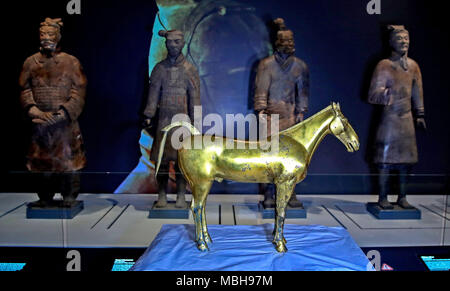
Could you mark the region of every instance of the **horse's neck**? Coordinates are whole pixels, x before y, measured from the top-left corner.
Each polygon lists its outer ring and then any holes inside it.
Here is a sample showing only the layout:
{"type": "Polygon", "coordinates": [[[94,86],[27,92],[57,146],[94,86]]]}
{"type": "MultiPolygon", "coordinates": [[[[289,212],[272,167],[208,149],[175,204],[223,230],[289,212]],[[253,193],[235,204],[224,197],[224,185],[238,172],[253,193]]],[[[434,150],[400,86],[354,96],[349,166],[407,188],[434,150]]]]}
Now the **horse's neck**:
{"type": "Polygon", "coordinates": [[[291,128],[284,131],[280,132],[280,134],[289,136],[295,140],[303,145],[308,153],[308,163],[318,146],[326,135],[330,133],[329,126],[334,117],[334,112],[330,106],[320,112],[311,117],[299,124],[298,124],[291,128]]]}

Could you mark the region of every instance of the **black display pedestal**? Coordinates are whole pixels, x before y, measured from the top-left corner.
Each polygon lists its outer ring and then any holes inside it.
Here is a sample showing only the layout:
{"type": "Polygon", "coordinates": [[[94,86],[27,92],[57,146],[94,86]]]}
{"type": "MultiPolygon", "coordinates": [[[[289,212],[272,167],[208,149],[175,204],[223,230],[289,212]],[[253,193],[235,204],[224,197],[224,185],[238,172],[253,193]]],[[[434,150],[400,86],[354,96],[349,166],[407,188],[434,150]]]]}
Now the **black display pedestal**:
{"type": "Polygon", "coordinates": [[[384,209],[379,206],[378,203],[367,203],[366,207],[368,212],[369,212],[373,215],[378,219],[383,220],[408,220],[421,219],[421,212],[418,208],[410,209],[405,209],[401,207],[396,204],[392,204],[394,207],[394,209],[384,209]]]}
{"type": "Polygon", "coordinates": [[[42,207],[36,206],[31,203],[27,204],[27,210],[26,215],[27,219],[72,219],[84,209],[84,201],[75,201],[71,207],[63,207],[63,200],[55,200],[52,204],[46,207],[42,207]]]}
{"type": "MultiPolygon", "coordinates": [[[[189,206],[185,208],[176,208],[175,206],[175,202],[170,201],[165,208],[157,208],[155,207],[156,201],[153,205],[152,209],[150,210],[148,218],[155,219],[188,219],[189,217],[189,206]]],[[[190,205],[190,202],[187,202],[187,205],[190,205]]]]}
{"type": "MultiPolygon", "coordinates": [[[[286,218],[289,219],[306,219],[307,217],[307,213],[305,208],[303,207],[297,208],[293,208],[288,205],[286,208],[286,218]]],[[[265,208],[263,203],[261,201],[258,205],[258,206],[262,214],[262,218],[265,219],[271,219],[275,218],[275,208],[265,208]]]]}

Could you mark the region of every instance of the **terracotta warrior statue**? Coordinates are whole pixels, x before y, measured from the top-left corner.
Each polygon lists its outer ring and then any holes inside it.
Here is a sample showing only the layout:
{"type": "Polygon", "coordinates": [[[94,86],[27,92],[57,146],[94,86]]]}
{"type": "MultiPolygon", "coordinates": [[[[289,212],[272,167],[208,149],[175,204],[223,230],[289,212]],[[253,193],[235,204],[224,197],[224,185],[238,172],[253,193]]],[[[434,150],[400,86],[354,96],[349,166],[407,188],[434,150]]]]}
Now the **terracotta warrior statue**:
{"type": "Polygon", "coordinates": [[[61,28],[63,24],[60,19],[53,19],[47,18],[40,24],[40,51],[26,59],[19,79],[19,83],[22,89],[20,99],[23,107],[32,125],[32,140],[27,157],[27,168],[38,176],[37,191],[40,200],[32,204],[33,206],[44,207],[51,205],[56,190],[60,191],[64,199],[64,206],[70,207],[75,201],[79,193],[80,183],[80,176],[79,172],[86,164],[83,141],[77,120],[81,113],[85,103],[85,94],[87,82],[80,63],[74,56],[61,52],[58,44],[61,38],[61,28]]]}
{"type": "Polygon", "coordinates": [[[418,154],[416,142],[415,126],[426,130],[426,125],[424,117],[424,104],[421,72],[417,63],[408,57],[408,53],[410,41],[409,34],[404,26],[390,25],[390,44],[392,48],[392,53],[390,57],[379,62],[372,77],[369,95],[369,103],[382,106],[382,113],[375,140],[375,151],[372,162],[377,165],[379,172],[379,185],[380,189],[378,205],[385,209],[392,209],[393,205],[389,202],[387,197],[389,189],[389,174],[393,171],[399,171],[399,192],[397,204],[404,209],[415,208],[409,204],[406,198],[406,178],[413,164],[418,163],[418,154]]]}
{"type": "MultiPolygon", "coordinates": [[[[166,38],[167,58],[157,64],[154,68],[151,74],[147,106],[144,112],[146,118],[145,125],[149,126],[159,107],[157,122],[157,131],[155,140],[152,148],[150,160],[157,161],[160,146],[162,138],[162,133],[161,129],[172,123],[172,118],[177,114],[188,114],[192,122],[194,121],[194,106],[200,106],[200,81],[198,71],[191,63],[187,61],[181,51],[185,45],[184,35],[181,31],[177,30],[166,31],[162,30],[159,35],[166,38]]],[[[170,162],[174,163],[176,178],[177,199],[175,207],[180,208],[188,207],[185,200],[186,182],[178,167],[177,150],[172,147],[171,142],[167,142],[164,149],[164,155],[157,179],[159,196],[155,207],[160,208],[167,207],[166,187],[168,183],[170,162]]],[[[173,132],[169,132],[169,141],[171,141],[173,132]]]]}
{"type": "MultiPolygon", "coordinates": [[[[279,114],[279,131],[286,129],[304,120],[304,115],[308,109],[309,87],[309,69],[305,62],[295,56],[295,52],[294,35],[292,31],[287,29],[283,19],[279,18],[274,21],[278,27],[277,38],[275,44],[275,51],[273,55],[261,60],[257,69],[257,74],[255,82],[254,108],[259,114],[261,118],[267,118],[268,135],[270,132],[270,114],[279,114]]],[[[264,193],[264,206],[270,208],[274,207],[275,203],[273,198],[275,190],[274,184],[268,184],[262,186],[264,193]]],[[[298,208],[303,206],[301,202],[297,200],[296,195],[292,195],[289,202],[289,206],[298,208]]]]}

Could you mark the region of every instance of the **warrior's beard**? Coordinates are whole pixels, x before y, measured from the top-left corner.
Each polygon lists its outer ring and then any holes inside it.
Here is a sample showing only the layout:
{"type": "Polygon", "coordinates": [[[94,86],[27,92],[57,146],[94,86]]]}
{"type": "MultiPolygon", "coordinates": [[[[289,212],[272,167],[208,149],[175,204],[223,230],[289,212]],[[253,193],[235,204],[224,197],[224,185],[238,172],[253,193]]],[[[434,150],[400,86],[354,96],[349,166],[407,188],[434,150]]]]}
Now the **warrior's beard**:
{"type": "Polygon", "coordinates": [[[400,64],[402,68],[406,71],[407,71],[409,66],[408,63],[408,59],[407,55],[409,54],[406,53],[402,55],[400,59],[400,64]]]}
{"type": "Polygon", "coordinates": [[[55,52],[57,47],[57,43],[51,40],[42,40],[41,43],[41,49],[44,51],[51,52],[55,52]]]}
{"type": "Polygon", "coordinates": [[[278,52],[284,54],[291,55],[295,53],[295,47],[293,46],[278,46],[277,49],[278,52]]]}
{"type": "Polygon", "coordinates": [[[407,71],[409,67],[408,62],[408,51],[406,51],[394,50],[392,54],[393,54],[394,58],[398,58],[400,65],[405,71],[407,71]]]}

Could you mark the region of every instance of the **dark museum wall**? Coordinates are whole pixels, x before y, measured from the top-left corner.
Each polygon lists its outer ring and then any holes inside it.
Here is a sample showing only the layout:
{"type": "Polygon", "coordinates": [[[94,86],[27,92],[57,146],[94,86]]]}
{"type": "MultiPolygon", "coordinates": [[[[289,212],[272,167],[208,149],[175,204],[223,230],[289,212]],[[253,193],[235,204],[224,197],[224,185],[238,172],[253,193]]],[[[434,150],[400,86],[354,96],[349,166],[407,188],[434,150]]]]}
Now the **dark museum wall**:
{"type": "MultiPolygon", "coordinates": [[[[342,110],[360,136],[361,150],[353,154],[347,153],[344,146],[335,138],[328,136],[317,150],[309,169],[309,176],[299,188],[302,193],[371,193],[370,168],[366,158],[370,153],[370,141],[374,133],[375,109],[366,100],[370,78],[377,62],[388,55],[382,28],[387,24],[404,24],[411,33],[411,44],[409,56],[417,61],[421,68],[423,76],[427,132],[418,131],[417,136],[420,162],[412,170],[417,175],[415,191],[442,192],[450,171],[450,98],[448,90],[449,74],[449,32],[446,12],[438,3],[418,0],[382,0],[382,15],[367,15],[366,6],[369,1],[355,0],[321,0],[309,1],[241,0],[255,8],[255,14],[265,22],[278,17],[284,18],[288,27],[295,32],[296,55],[309,65],[311,76],[311,97],[308,117],[329,105],[331,101],[340,102],[342,110]]],[[[62,17],[64,24],[62,44],[63,50],[76,56],[81,62],[89,81],[86,107],[79,120],[86,146],[88,162],[82,192],[111,193],[136,165],[140,157],[139,146],[141,115],[147,90],[149,49],[157,6],[153,0],[81,0],[82,8],[81,15],[68,15],[66,9],[67,1],[36,1],[16,1],[3,7],[4,15],[9,16],[4,25],[2,45],[7,65],[3,70],[1,123],[2,129],[1,153],[2,153],[0,192],[19,192],[29,190],[24,159],[27,146],[28,127],[19,104],[20,90],[17,83],[23,61],[38,50],[38,26],[45,17],[62,17]]],[[[213,193],[256,193],[255,185],[243,186],[231,183],[214,184],[213,193]]],[[[224,99],[220,106],[234,108],[238,104],[230,104],[224,99]]],[[[242,113],[247,114],[250,108],[242,106],[242,113]]],[[[231,51],[230,58],[240,53],[231,51]]]]}

